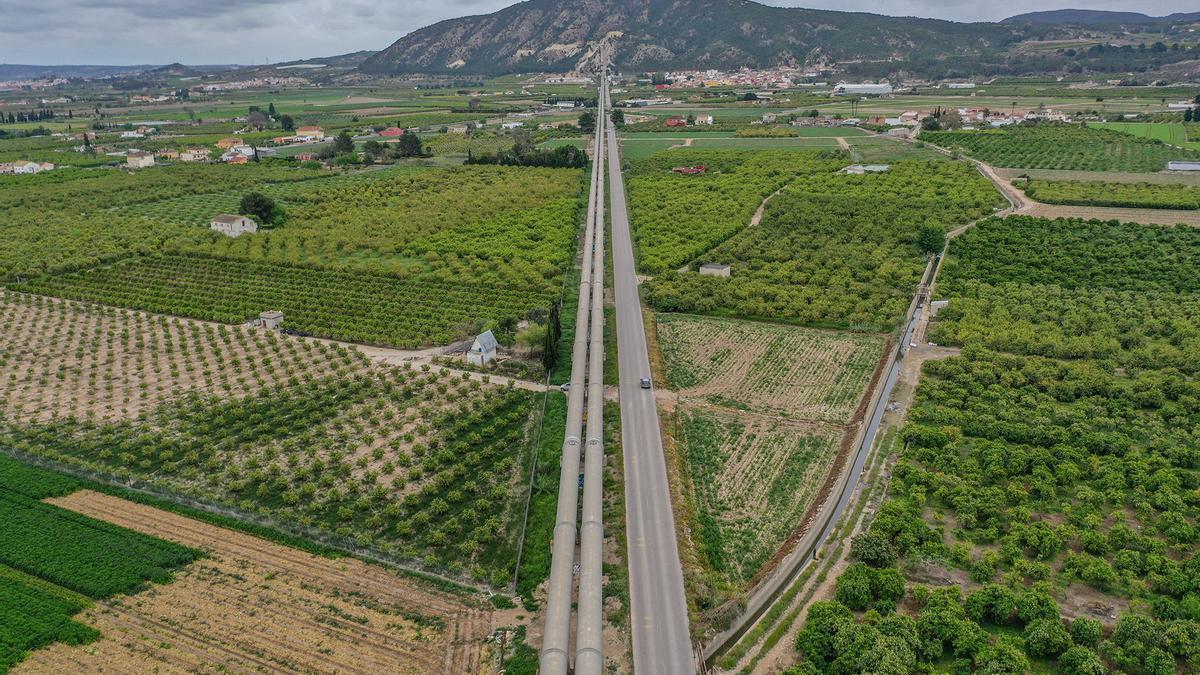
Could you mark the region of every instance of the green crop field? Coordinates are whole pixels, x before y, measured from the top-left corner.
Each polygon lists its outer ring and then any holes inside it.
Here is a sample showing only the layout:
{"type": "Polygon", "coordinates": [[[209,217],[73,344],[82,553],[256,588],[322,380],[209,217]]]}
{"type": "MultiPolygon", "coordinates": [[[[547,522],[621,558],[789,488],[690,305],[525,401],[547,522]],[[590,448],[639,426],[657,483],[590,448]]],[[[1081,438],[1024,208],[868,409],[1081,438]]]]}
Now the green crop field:
{"type": "MultiPolygon", "coordinates": [[[[0,355],[6,375],[0,382],[0,448],[13,448],[118,480],[136,479],[213,504],[242,518],[268,518],[280,528],[307,527],[347,548],[368,546],[393,557],[503,587],[512,577],[519,518],[528,480],[529,435],[535,397],[531,392],[441,370],[377,366],[360,351],[286,335],[151,316],[85,303],[66,302],[8,291],[0,300],[0,319],[19,328],[0,334],[0,355]],[[19,363],[8,357],[18,344],[23,351],[19,363]],[[111,355],[102,360],[88,356],[100,352],[111,355]]],[[[114,543],[112,528],[80,528],[78,517],[51,528],[59,510],[32,500],[70,490],[72,484],[32,477],[0,462],[0,482],[29,484],[0,505],[0,562],[94,597],[135,588],[142,578],[161,579],[181,552],[163,548],[171,556],[142,574],[132,563],[110,568],[90,562],[91,577],[68,578],[69,565],[46,552],[49,542],[98,538],[98,550],[126,550],[143,560],[159,549],[136,542],[114,543]]],[[[345,304],[329,295],[326,304],[345,304]]]]}
{"type": "Polygon", "coordinates": [[[1200,151],[1177,148],[1155,141],[1107,129],[1099,129],[1062,123],[1044,124],[979,131],[928,132],[922,134],[921,139],[947,149],[960,149],[966,154],[998,167],[1100,171],[1153,172],[1165,170],[1169,160],[1200,160],[1200,151]]]}
{"type": "Polygon", "coordinates": [[[681,151],[647,159],[635,166],[629,184],[631,210],[642,270],[656,276],[644,285],[647,302],[658,310],[773,319],[802,324],[886,331],[898,324],[926,265],[915,239],[921,223],[943,231],[991,213],[1003,203],[999,194],[973,167],[961,162],[895,162],[887,173],[851,175],[838,172],[848,161],[815,154],[681,151]],[[670,163],[708,164],[718,171],[701,177],[671,174],[670,163]],[[710,262],[732,265],[731,278],[697,275],[696,264],[710,262]],[[748,224],[762,200],[781,188],[785,188],[766,204],[764,219],[756,227],[748,224]]]}
{"type": "Polygon", "coordinates": [[[818,330],[738,320],[661,313],[656,315],[656,331],[670,386],[679,395],[679,426],[684,460],[696,513],[692,527],[697,549],[707,571],[726,584],[741,588],[755,577],[796,530],[824,487],[855,416],[861,416],[860,403],[884,353],[885,341],[881,336],[818,330]]]}
{"type": "Polygon", "coordinates": [[[482,328],[524,319],[533,308],[547,308],[561,292],[562,276],[572,257],[582,195],[582,176],[579,170],[484,166],[436,168],[406,167],[341,175],[310,169],[201,166],[127,173],[64,172],[56,182],[54,173],[0,180],[0,211],[10,219],[0,229],[0,276],[33,281],[24,288],[180,315],[239,322],[271,305],[293,307],[297,329],[332,337],[409,347],[454,341],[482,328]],[[230,239],[206,227],[215,214],[234,212],[255,178],[255,190],[275,199],[286,213],[285,225],[230,239]],[[180,253],[170,263],[181,275],[154,289],[165,270],[162,261],[109,265],[110,261],[180,253]],[[311,284],[338,294],[339,302],[328,316],[321,298],[286,295],[311,284]],[[254,275],[273,269],[280,276],[262,284],[254,275]],[[347,320],[357,314],[366,330],[349,329],[347,320]],[[385,318],[382,307],[403,313],[385,318]],[[500,298],[472,303],[471,296],[500,298]],[[440,289],[430,296],[419,288],[440,289]]]}
{"type": "Polygon", "coordinates": [[[1133,208],[1184,209],[1200,209],[1200,188],[1180,184],[1120,183],[1073,181],[1051,181],[1031,179],[1015,183],[1031,198],[1044,203],[1090,206],[1103,206],[1133,208]]]}
{"type": "Polygon", "coordinates": [[[78,487],[76,481],[0,456],[0,672],[14,666],[30,651],[54,642],[80,645],[99,637],[95,630],[71,619],[90,604],[90,599],[104,599],[120,593],[134,593],[150,581],[165,583],[171,581],[170,571],[196,559],[200,552],[74,513],[37,500],[68,494],[78,487]]]}
{"type": "Polygon", "coordinates": [[[1088,122],[1089,127],[1112,130],[1145,139],[1156,140],[1168,144],[1195,150],[1200,150],[1200,141],[1190,139],[1185,125],[1174,123],[1109,122],[1088,122]]]}

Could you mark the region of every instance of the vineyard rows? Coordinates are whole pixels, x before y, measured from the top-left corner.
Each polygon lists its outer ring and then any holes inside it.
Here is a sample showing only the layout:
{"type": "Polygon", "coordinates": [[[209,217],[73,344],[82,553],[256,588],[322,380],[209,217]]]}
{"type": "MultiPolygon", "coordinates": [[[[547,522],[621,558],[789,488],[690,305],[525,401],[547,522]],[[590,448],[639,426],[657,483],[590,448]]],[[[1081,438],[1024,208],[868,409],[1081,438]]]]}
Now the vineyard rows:
{"type": "Polygon", "coordinates": [[[532,394],[510,387],[500,388],[437,372],[424,373],[405,369],[371,369],[361,355],[349,365],[338,364],[335,377],[302,381],[294,377],[236,397],[192,392],[164,403],[136,419],[97,424],[71,418],[6,426],[0,434],[0,444],[115,475],[155,481],[163,487],[285,522],[317,528],[413,560],[421,560],[499,584],[512,577],[511,508],[522,491],[516,487],[527,446],[526,431],[532,408],[532,394]]]}
{"type": "Polygon", "coordinates": [[[535,309],[549,307],[553,299],[547,293],[499,287],[484,289],[431,280],[407,280],[389,276],[330,271],[251,262],[190,257],[140,258],[86,271],[40,277],[17,287],[24,291],[162,313],[237,324],[270,309],[283,310],[287,328],[326,338],[406,348],[453,342],[501,320],[526,317],[535,309]]]}
{"type": "Polygon", "coordinates": [[[177,395],[192,391],[223,395],[251,393],[278,379],[312,379],[327,376],[354,363],[348,355],[323,344],[240,327],[215,326],[86,303],[65,302],[10,292],[0,295],[0,323],[13,328],[0,334],[0,414],[12,421],[41,421],[64,416],[88,419],[134,418],[177,395]]]}
{"type": "Polygon", "coordinates": [[[1200,151],[1186,150],[1167,145],[1155,140],[1140,138],[1115,131],[1062,123],[1043,123],[980,131],[926,132],[921,135],[922,139],[944,148],[960,149],[966,154],[998,167],[1100,171],[1153,172],[1165,170],[1169,160],[1200,160],[1200,151]]]}

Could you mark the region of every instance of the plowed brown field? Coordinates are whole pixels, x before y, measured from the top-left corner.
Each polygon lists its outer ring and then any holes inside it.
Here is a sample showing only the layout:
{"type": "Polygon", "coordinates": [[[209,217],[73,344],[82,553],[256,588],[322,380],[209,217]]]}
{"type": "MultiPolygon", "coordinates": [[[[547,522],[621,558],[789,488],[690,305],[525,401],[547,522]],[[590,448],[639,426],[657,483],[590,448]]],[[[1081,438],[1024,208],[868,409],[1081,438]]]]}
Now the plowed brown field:
{"type": "Polygon", "coordinates": [[[80,647],[57,644],[34,653],[15,670],[32,673],[103,672],[107,673],[284,671],[334,673],[475,673],[490,669],[491,661],[484,640],[508,618],[472,598],[461,598],[434,590],[382,568],[352,559],[326,559],[252,536],[104,494],[84,490],[52,501],[56,505],[145,533],[205,550],[209,556],[180,571],[170,584],[98,604],[77,617],[103,633],[99,641],[80,647]]]}

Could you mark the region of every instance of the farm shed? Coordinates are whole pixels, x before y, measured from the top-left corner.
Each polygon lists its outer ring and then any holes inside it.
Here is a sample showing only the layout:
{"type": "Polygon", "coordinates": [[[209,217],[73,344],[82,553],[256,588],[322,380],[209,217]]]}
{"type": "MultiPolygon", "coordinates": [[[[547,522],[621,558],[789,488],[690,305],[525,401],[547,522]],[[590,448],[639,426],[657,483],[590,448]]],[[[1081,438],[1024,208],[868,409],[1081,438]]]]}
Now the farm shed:
{"type": "Polygon", "coordinates": [[[258,229],[257,223],[253,220],[245,216],[229,214],[220,214],[213,218],[209,225],[211,229],[230,237],[236,237],[244,233],[256,233],[258,229]]]}
{"type": "Polygon", "coordinates": [[[729,277],[731,276],[731,270],[730,265],[713,263],[707,263],[701,265],[699,268],[699,275],[706,276],[729,277]]]}
{"type": "Polygon", "coordinates": [[[155,162],[154,156],[152,153],[136,150],[130,150],[126,155],[126,163],[129,168],[145,168],[154,166],[155,162]]]}
{"type": "Polygon", "coordinates": [[[489,330],[477,336],[468,352],[467,357],[468,363],[475,365],[483,365],[495,359],[497,354],[498,343],[492,331],[489,330]]]}
{"type": "Polygon", "coordinates": [[[284,316],[283,312],[278,310],[269,310],[261,313],[259,319],[259,325],[264,328],[271,330],[278,330],[281,326],[283,322],[284,316]]]}
{"type": "Polygon", "coordinates": [[[1168,170],[1177,171],[1200,171],[1200,162],[1178,161],[1168,161],[1168,170]]]}

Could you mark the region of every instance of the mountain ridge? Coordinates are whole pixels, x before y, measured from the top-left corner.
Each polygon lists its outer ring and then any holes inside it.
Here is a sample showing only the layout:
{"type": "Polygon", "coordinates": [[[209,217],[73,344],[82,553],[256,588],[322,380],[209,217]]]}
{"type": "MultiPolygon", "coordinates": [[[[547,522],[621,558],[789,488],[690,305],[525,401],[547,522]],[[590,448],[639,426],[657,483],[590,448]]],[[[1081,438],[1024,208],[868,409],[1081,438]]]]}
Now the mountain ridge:
{"type": "Polygon", "coordinates": [[[988,23],[957,23],[943,20],[770,6],[745,0],[528,0],[492,13],[445,20],[407,34],[361,64],[360,71],[376,74],[408,74],[412,73],[485,75],[544,70],[581,70],[593,65],[600,51],[609,50],[616,66],[647,70],[681,66],[708,67],[765,66],[786,63],[819,67],[845,61],[879,61],[946,58],[991,52],[1021,38],[1026,31],[1022,27],[988,23]],[[855,40],[847,40],[845,31],[852,31],[855,40]]]}
{"type": "Polygon", "coordinates": [[[1070,9],[1048,10],[1025,13],[1002,19],[1001,24],[1067,24],[1090,25],[1153,24],[1200,21],[1200,12],[1178,13],[1157,17],[1137,12],[1079,9],[1070,9]]]}

